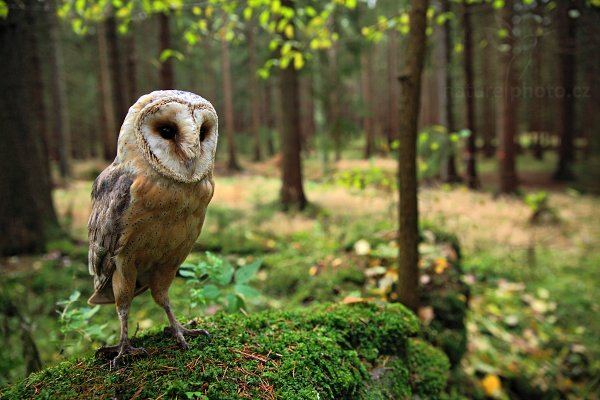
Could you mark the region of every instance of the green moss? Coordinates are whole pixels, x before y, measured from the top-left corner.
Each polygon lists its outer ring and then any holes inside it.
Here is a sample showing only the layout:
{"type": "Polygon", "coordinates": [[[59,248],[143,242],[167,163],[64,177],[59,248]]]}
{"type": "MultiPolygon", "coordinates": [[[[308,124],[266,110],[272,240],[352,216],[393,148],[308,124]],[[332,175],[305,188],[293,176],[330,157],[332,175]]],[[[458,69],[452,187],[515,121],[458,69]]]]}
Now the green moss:
{"type": "Polygon", "coordinates": [[[145,346],[151,357],[129,360],[128,367],[111,371],[105,362],[89,357],[65,362],[36,374],[13,386],[5,389],[0,397],[7,399],[30,398],[72,399],[77,398],[194,398],[227,399],[236,398],[329,399],[352,398],[360,399],[409,398],[413,393],[435,398],[445,387],[448,363],[444,355],[427,344],[409,339],[418,333],[419,325],[415,316],[400,305],[355,304],[351,305],[322,305],[294,311],[279,312],[269,311],[245,317],[238,315],[218,315],[207,319],[201,324],[213,334],[212,342],[203,337],[190,339],[191,349],[186,352],[179,351],[172,338],[158,332],[150,333],[133,340],[135,346],[145,346]],[[383,366],[385,373],[383,379],[377,372],[383,366]]]}
{"type": "Polygon", "coordinates": [[[431,399],[440,396],[439,388],[444,386],[448,378],[449,362],[440,350],[433,347],[423,341],[416,339],[410,339],[408,345],[409,367],[411,371],[411,385],[413,389],[413,394],[425,399],[431,399]]]}

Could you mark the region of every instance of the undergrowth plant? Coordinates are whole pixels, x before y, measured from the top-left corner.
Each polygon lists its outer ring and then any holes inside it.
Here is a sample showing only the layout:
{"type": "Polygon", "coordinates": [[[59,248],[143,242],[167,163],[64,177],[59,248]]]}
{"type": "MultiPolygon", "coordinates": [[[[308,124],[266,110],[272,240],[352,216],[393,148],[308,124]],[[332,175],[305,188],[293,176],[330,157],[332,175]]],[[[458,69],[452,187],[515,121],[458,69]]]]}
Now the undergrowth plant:
{"type": "Polygon", "coordinates": [[[99,342],[112,341],[115,339],[114,334],[107,333],[108,324],[99,324],[93,322],[93,318],[100,309],[100,304],[93,307],[83,306],[78,306],[81,293],[76,290],[67,299],[58,301],[56,304],[59,308],[57,311],[59,315],[60,329],[63,339],[63,350],[67,348],[80,348],[84,341],[91,342],[99,342]],[[73,334],[76,334],[76,339],[73,338],[73,334]]]}
{"type": "Polygon", "coordinates": [[[248,264],[238,266],[234,266],[226,259],[207,252],[205,260],[201,260],[197,264],[187,263],[182,264],[179,273],[182,277],[186,278],[186,284],[190,286],[190,309],[201,306],[218,305],[228,312],[246,311],[246,301],[260,296],[260,292],[247,284],[256,275],[262,264],[262,260],[256,260],[248,264]]]}

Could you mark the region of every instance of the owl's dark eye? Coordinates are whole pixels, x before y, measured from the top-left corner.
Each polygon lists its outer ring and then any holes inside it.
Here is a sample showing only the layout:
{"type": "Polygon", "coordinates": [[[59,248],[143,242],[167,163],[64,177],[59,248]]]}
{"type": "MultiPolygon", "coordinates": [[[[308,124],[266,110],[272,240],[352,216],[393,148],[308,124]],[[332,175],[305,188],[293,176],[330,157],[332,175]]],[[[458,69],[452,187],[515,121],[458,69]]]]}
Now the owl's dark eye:
{"type": "Polygon", "coordinates": [[[209,130],[209,126],[206,124],[205,124],[201,126],[200,131],[200,141],[203,142],[208,134],[209,130]]]}
{"type": "Polygon", "coordinates": [[[173,140],[177,135],[178,131],[176,126],[169,124],[161,124],[163,125],[159,125],[157,129],[162,138],[166,140],[173,140]]]}

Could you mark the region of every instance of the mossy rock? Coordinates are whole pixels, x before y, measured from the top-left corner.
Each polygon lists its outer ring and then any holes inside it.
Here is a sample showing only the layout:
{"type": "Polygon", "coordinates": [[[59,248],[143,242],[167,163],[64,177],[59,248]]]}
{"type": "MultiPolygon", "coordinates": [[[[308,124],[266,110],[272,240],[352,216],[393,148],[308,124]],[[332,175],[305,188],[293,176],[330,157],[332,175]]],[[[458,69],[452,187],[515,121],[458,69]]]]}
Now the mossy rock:
{"type": "Polygon", "coordinates": [[[447,379],[449,364],[445,354],[414,337],[418,334],[419,324],[415,316],[401,305],[380,305],[360,303],[348,305],[320,305],[294,311],[277,312],[269,311],[248,316],[234,315],[218,315],[207,319],[201,324],[212,333],[212,340],[202,337],[190,339],[191,350],[184,352],[179,349],[172,338],[160,332],[152,332],[133,340],[134,346],[144,346],[150,353],[149,357],[128,360],[129,366],[110,371],[107,364],[91,356],[66,362],[32,375],[23,381],[0,391],[0,399],[36,398],[41,399],[105,399],[109,398],[230,399],[241,398],[264,399],[404,399],[417,395],[423,398],[437,398],[443,390],[447,379]]]}

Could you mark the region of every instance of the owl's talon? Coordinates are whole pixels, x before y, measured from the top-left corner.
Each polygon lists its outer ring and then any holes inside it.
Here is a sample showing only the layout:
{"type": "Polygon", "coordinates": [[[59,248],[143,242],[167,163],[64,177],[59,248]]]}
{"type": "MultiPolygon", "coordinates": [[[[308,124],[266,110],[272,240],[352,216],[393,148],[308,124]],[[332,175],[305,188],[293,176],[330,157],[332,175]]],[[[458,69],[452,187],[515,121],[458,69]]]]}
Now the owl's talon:
{"type": "Polygon", "coordinates": [[[129,342],[123,341],[119,345],[111,346],[105,346],[100,348],[96,351],[95,356],[97,358],[103,357],[104,358],[109,358],[116,353],[116,357],[112,358],[109,364],[111,369],[115,369],[124,364],[124,360],[126,355],[135,356],[140,356],[145,357],[150,356],[148,352],[145,348],[141,347],[137,348],[132,346],[129,342]]]}
{"type": "Polygon", "coordinates": [[[197,337],[195,336],[205,335],[210,341],[212,338],[208,331],[201,329],[188,329],[178,324],[175,328],[171,326],[165,327],[164,330],[165,333],[169,332],[171,334],[176,338],[179,344],[184,350],[188,350],[190,347],[186,340],[185,340],[184,336],[197,337]]]}

